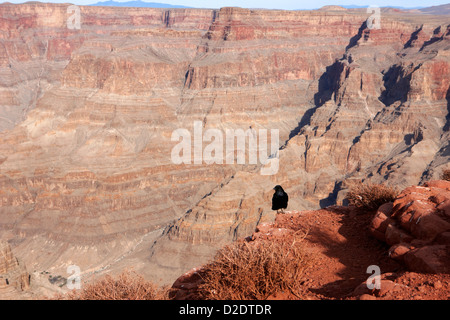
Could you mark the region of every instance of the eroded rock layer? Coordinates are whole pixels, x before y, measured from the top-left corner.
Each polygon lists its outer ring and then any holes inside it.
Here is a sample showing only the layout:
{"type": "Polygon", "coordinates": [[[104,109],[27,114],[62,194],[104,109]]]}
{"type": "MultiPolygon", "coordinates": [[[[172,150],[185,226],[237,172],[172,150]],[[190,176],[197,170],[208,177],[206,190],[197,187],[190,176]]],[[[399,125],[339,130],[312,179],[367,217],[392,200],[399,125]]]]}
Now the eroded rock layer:
{"type": "Polygon", "coordinates": [[[9,244],[4,241],[0,241],[0,296],[2,299],[11,298],[17,297],[21,292],[30,289],[30,275],[27,271],[23,263],[18,260],[14,255],[9,244]]]}
{"type": "Polygon", "coordinates": [[[281,184],[290,196],[290,206],[300,209],[316,208],[341,201],[347,185],[356,180],[386,181],[401,187],[422,182],[439,175],[449,164],[449,29],[446,17],[408,13],[383,12],[381,29],[369,29],[366,11],[350,10],[286,11],[225,8],[219,10],[80,7],[80,29],[68,29],[69,5],[29,3],[21,5],[0,4],[0,93],[0,237],[11,242],[29,267],[65,277],[68,264],[80,265],[83,277],[132,265],[147,276],[168,283],[193,266],[205,263],[221,245],[252,232],[259,222],[273,219],[270,202],[273,185],[281,184]],[[174,130],[185,129],[191,133],[194,145],[194,124],[200,121],[203,130],[218,129],[223,133],[230,129],[279,130],[279,169],[275,175],[260,175],[261,164],[238,164],[176,163],[171,154],[177,142],[171,139],[174,130]]]}

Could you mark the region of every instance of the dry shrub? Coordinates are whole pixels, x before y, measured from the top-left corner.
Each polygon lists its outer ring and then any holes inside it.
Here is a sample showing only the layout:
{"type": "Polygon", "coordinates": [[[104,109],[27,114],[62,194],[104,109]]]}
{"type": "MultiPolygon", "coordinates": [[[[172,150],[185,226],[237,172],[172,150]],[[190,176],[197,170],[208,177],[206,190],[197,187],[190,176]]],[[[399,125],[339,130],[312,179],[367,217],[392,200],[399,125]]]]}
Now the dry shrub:
{"type": "Polygon", "coordinates": [[[349,202],[349,205],[353,206],[359,209],[367,210],[371,211],[376,210],[383,204],[394,201],[399,193],[397,189],[380,184],[376,184],[370,183],[366,184],[360,183],[351,187],[346,197],[349,202]]]}
{"type": "Polygon", "coordinates": [[[65,298],[72,300],[167,300],[169,290],[165,287],[160,287],[153,283],[145,280],[144,278],[133,271],[125,270],[119,275],[115,277],[108,275],[90,284],[85,285],[79,290],[74,290],[68,293],[65,298]]]}
{"type": "Polygon", "coordinates": [[[244,241],[236,242],[221,249],[212,262],[206,265],[202,276],[204,283],[199,287],[203,299],[226,300],[263,300],[278,292],[290,292],[295,295],[298,290],[305,271],[311,264],[312,258],[306,253],[301,244],[301,238],[295,237],[289,241],[277,240],[264,240],[260,242],[248,243],[244,241]]]}
{"type": "Polygon", "coordinates": [[[444,170],[444,172],[442,174],[442,180],[450,181],[450,169],[446,169],[448,170],[444,170]]]}

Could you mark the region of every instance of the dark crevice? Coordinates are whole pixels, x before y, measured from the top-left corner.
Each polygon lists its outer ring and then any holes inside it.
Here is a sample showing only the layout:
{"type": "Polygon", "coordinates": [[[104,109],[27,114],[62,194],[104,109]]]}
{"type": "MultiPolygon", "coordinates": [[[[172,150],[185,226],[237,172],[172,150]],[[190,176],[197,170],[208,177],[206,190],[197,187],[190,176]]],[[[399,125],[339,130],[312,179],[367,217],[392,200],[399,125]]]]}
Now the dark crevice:
{"type": "Polygon", "coordinates": [[[364,21],[360,27],[357,34],[350,39],[349,43],[346,47],[346,51],[351,48],[357,45],[358,41],[361,39],[365,29],[367,29],[367,21],[364,21]]]}
{"type": "MultiPolygon", "coordinates": [[[[318,107],[317,106],[307,110],[303,115],[301,120],[296,128],[295,128],[290,132],[288,140],[299,134],[304,127],[310,124],[310,120],[312,116],[315,112],[318,107]]],[[[282,149],[284,147],[283,145],[282,149]]]]}
{"type": "Polygon", "coordinates": [[[216,20],[218,16],[218,12],[217,10],[213,10],[212,13],[212,22],[210,23],[214,23],[216,20]]]}
{"type": "Polygon", "coordinates": [[[379,98],[380,101],[387,106],[389,106],[398,101],[403,104],[407,99],[408,92],[410,91],[410,84],[412,75],[415,71],[421,67],[421,64],[417,65],[410,71],[406,68],[404,66],[395,64],[396,65],[391,66],[388,71],[384,74],[383,79],[385,90],[381,94],[379,98]]]}
{"type": "Polygon", "coordinates": [[[170,27],[170,10],[168,10],[164,11],[164,13],[163,22],[166,27],[166,28],[170,27]]]}
{"type": "Polygon", "coordinates": [[[342,188],[343,181],[336,181],[335,184],[333,191],[325,198],[320,200],[319,202],[320,206],[320,208],[325,208],[336,204],[337,197],[339,192],[342,188]]]}
{"type": "Polygon", "coordinates": [[[192,83],[194,70],[195,69],[190,66],[189,65],[188,69],[185,74],[184,88],[186,89],[190,89],[192,83]]]}
{"type": "Polygon", "coordinates": [[[333,64],[327,67],[325,73],[323,73],[319,79],[318,86],[318,92],[314,96],[314,103],[316,107],[320,107],[332,98],[333,94],[339,87],[339,82],[340,76],[344,69],[344,64],[340,60],[336,60],[333,64]]]}
{"type": "Polygon", "coordinates": [[[418,39],[418,35],[422,30],[423,26],[417,29],[417,30],[412,33],[410,39],[405,43],[404,48],[404,49],[412,47],[414,42],[418,39]]]}
{"type": "Polygon", "coordinates": [[[450,130],[450,85],[449,87],[446,94],[447,106],[447,110],[448,112],[446,118],[446,124],[445,124],[443,129],[444,131],[445,132],[450,130]]]}
{"type": "Polygon", "coordinates": [[[438,35],[441,31],[441,26],[438,26],[433,32],[433,37],[423,43],[423,44],[419,51],[422,51],[425,47],[439,41],[443,40],[444,36],[443,35],[439,37],[438,35]]]}
{"type": "MultiPolygon", "coordinates": [[[[317,91],[314,95],[314,106],[305,112],[297,126],[290,132],[288,140],[285,143],[281,148],[282,149],[286,146],[289,140],[300,133],[303,128],[310,124],[311,119],[317,109],[324,105],[328,101],[332,99],[334,93],[339,87],[340,76],[344,70],[344,65],[343,60],[347,59],[351,64],[352,60],[351,56],[345,53],[343,58],[335,61],[332,65],[327,66],[325,71],[318,80],[318,87],[317,91]]],[[[357,34],[350,39],[349,43],[346,47],[346,51],[351,48],[357,45],[358,40],[361,39],[365,29],[367,29],[367,21],[364,21],[360,27],[357,34]]]]}

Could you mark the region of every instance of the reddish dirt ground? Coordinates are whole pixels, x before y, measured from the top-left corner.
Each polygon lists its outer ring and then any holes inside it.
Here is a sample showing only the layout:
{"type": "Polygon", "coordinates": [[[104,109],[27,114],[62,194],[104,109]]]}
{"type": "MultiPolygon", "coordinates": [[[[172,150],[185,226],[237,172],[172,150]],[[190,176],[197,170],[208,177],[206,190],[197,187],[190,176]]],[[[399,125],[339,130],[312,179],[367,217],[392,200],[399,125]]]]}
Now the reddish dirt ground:
{"type": "Polygon", "coordinates": [[[360,214],[347,207],[331,207],[317,211],[307,211],[296,213],[281,214],[277,216],[274,226],[280,228],[286,228],[296,230],[309,230],[305,239],[306,247],[313,252],[316,259],[315,265],[307,274],[302,299],[393,299],[397,300],[412,299],[450,299],[450,275],[437,275],[408,272],[404,267],[388,257],[388,246],[372,237],[368,231],[368,227],[373,216],[373,213],[360,214]],[[382,281],[380,290],[367,290],[366,281],[373,273],[367,273],[367,268],[373,264],[380,268],[382,281]],[[359,286],[358,291],[354,290],[359,286]]]}
{"type": "MultiPolygon", "coordinates": [[[[280,292],[269,298],[273,299],[338,300],[376,299],[391,300],[450,300],[450,274],[424,274],[409,272],[401,265],[388,257],[388,246],[372,237],[367,229],[374,213],[358,213],[348,207],[334,207],[315,211],[289,211],[283,214],[278,214],[273,224],[260,226],[254,234],[251,241],[281,237],[288,239],[292,231],[307,232],[304,242],[305,248],[314,258],[314,265],[306,272],[302,286],[302,291],[296,294],[280,292]],[[373,274],[367,272],[367,268],[372,265],[379,266],[381,273],[381,288],[372,290],[367,289],[366,281],[373,274]]],[[[195,299],[195,293],[197,285],[200,281],[197,272],[191,272],[181,277],[173,286],[178,290],[177,299],[195,299]]]]}

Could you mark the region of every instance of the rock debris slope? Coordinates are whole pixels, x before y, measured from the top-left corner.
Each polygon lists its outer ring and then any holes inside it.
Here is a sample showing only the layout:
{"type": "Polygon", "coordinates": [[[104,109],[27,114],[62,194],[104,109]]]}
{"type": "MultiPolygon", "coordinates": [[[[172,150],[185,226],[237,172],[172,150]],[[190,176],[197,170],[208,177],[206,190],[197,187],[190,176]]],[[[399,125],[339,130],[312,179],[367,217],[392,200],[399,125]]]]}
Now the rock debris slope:
{"type": "Polygon", "coordinates": [[[258,223],[274,219],[269,205],[273,185],[281,184],[290,195],[290,206],[300,209],[312,209],[342,201],[347,186],[356,180],[384,181],[402,187],[435,178],[449,165],[449,17],[415,13],[383,11],[381,30],[368,29],[366,22],[367,12],[358,10],[276,11],[223,8],[219,10],[80,7],[81,26],[80,30],[67,28],[67,4],[28,3],[20,5],[4,4],[0,5],[0,152],[0,239],[8,240],[30,269],[67,277],[67,265],[78,264],[84,277],[133,265],[147,276],[169,283],[184,271],[205,261],[222,245],[252,232],[258,223]],[[200,121],[205,129],[278,129],[280,138],[280,169],[276,175],[261,177],[258,164],[176,164],[171,160],[172,132],[182,127],[192,132],[194,121],[200,121]]]}

